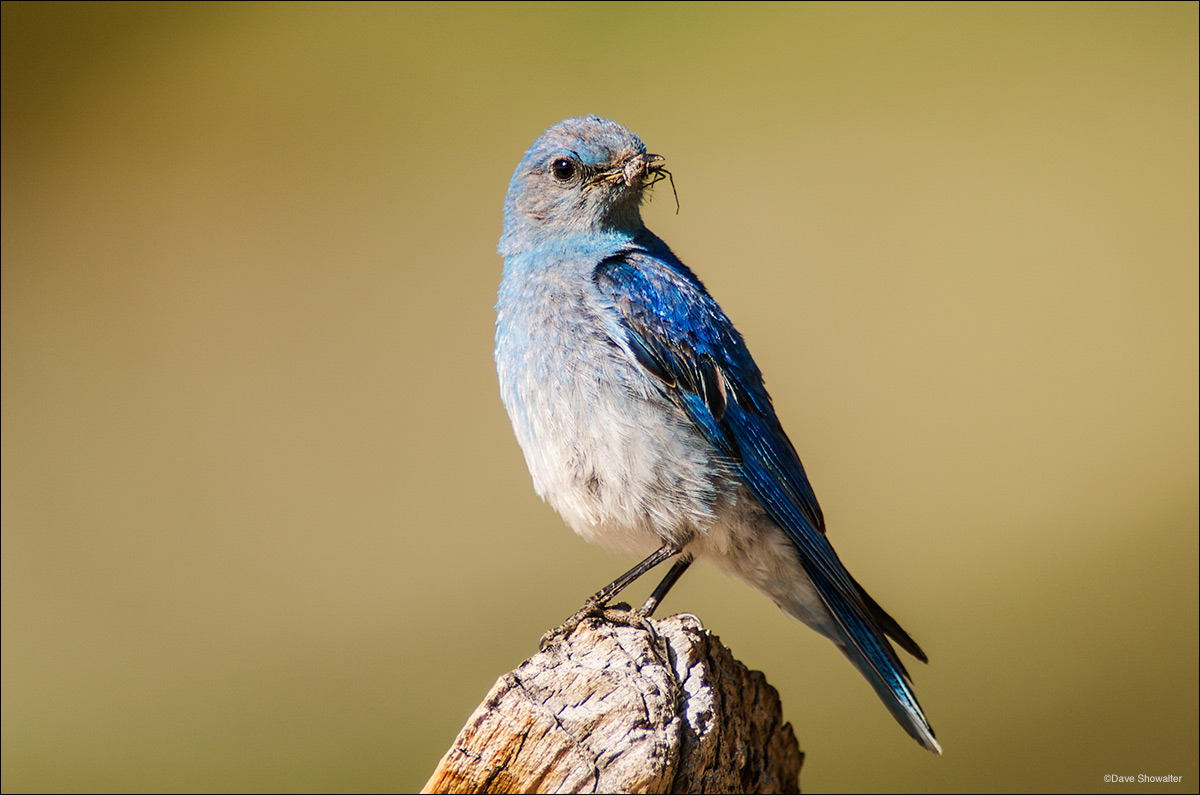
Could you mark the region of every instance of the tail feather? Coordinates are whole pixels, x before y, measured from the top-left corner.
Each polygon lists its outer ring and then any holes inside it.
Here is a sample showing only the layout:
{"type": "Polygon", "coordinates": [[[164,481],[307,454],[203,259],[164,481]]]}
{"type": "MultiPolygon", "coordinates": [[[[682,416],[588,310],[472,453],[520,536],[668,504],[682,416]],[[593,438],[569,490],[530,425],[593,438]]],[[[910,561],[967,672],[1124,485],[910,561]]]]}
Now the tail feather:
{"type": "Polygon", "coordinates": [[[851,575],[851,580],[858,591],[871,616],[878,624],[885,634],[891,638],[902,648],[914,657],[924,663],[928,663],[928,658],[919,646],[900,626],[866,591],[851,575]]]}
{"type": "Polygon", "coordinates": [[[940,755],[943,751],[919,704],[908,687],[904,688],[904,692],[898,692],[881,673],[878,666],[874,663],[853,643],[838,644],[844,654],[868,681],[896,720],[906,731],[912,737],[927,750],[940,755]]]}
{"type": "Polygon", "coordinates": [[[932,752],[941,755],[941,748],[927,719],[911,687],[907,672],[884,634],[890,624],[908,643],[897,640],[906,649],[908,644],[916,645],[894,620],[884,612],[887,621],[876,623],[875,610],[884,611],[859,588],[866,605],[873,605],[875,609],[868,608],[869,615],[864,615],[859,605],[851,603],[819,576],[813,581],[837,622],[843,640],[839,645],[843,652],[868,681],[897,721],[921,745],[932,752]]]}

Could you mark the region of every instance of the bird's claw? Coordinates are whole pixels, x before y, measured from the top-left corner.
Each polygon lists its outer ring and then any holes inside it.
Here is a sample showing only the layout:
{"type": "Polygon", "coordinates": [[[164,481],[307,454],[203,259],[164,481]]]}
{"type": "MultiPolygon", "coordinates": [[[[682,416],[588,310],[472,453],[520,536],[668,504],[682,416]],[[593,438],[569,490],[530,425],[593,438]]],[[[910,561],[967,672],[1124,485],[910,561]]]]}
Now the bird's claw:
{"type": "Polygon", "coordinates": [[[539,641],[539,651],[545,651],[553,643],[567,638],[577,629],[580,624],[589,619],[599,619],[608,623],[629,626],[645,626],[647,618],[641,609],[634,610],[628,603],[620,602],[609,605],[600,604],[590,597],[580,609],[561,624],[545,633],[539,641]]]}

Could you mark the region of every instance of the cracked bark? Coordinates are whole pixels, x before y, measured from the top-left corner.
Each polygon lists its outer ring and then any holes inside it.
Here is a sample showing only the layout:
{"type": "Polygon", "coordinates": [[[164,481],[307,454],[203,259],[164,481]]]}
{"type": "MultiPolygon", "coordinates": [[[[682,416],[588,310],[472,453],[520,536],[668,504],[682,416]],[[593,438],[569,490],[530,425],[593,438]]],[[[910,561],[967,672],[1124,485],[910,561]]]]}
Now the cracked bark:
{"type": "Polygon", "coordinates": [[[760,672],[750,671],[692,616],[679,615],[632,625],[591,618],[499,680],[467,722],[422,791],[440,793],[575,792],[797,792],[802,757],[790,724],[784,723],[778,695],[760,672]]]}

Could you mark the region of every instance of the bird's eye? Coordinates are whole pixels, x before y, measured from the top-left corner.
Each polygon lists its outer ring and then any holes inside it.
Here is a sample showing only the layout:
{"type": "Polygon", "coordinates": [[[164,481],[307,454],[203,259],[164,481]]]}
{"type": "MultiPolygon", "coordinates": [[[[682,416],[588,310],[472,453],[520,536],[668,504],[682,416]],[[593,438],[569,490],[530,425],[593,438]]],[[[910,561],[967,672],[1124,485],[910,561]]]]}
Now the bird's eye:
{"type": "Polygon", "coordinates": [[[550,169],[554,177],[561,182],[569,181],[576,174],[576,166],[570,159],[564,158],[557,158],[550,163],[550,169]]]}

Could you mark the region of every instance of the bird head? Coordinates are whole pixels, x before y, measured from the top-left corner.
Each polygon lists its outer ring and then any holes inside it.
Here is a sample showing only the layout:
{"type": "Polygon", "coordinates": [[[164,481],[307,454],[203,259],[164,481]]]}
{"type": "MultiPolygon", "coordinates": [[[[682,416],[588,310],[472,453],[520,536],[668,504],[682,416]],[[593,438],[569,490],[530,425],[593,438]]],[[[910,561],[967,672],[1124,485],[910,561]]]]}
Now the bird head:
{"type": "Polygon", "coordinates": [[[648,153],[638,137],[620,124],[594,116],[567,119],[553,126],[536,140],[517,167],[511,180],[505,204],[505,228],[500,248],[504,254],[537,244],[542,240],[565,234],[613,231],[635,234],[643,228],[639,208],[646,188],[669,175],[663,167],[661,156],[648,153]]]}

